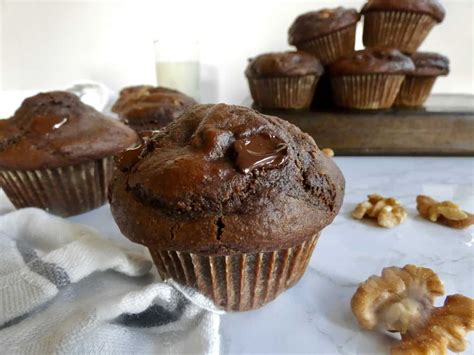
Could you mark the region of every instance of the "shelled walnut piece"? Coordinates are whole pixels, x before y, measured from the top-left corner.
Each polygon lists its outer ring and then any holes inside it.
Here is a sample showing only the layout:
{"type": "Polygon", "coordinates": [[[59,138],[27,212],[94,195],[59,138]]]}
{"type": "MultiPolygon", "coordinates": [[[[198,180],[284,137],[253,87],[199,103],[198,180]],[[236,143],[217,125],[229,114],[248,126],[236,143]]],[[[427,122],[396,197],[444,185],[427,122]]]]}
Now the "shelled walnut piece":
{"type": "Polygon", "coordinates": [[[358,204],[352,213],[353,218],[358,219],[363,219],[364,217],[375,218],[380,226],[387,228],[392,228],[404,222],[407,217],[407,214],[405,210],[395,198],[384,198],[383,196],[376,194],[368,195],[368,200],[358,204]]]}
{"type": "Polygon", "coordinates": [[[376,328],[393,332],[399,332],[402,338],[401,342],[392,347],[391,354],[395,355],[404,354],[446,354],[448,349],[455,352],[460,352],[466,349],[465,335],[469,331],[474,330],[474,300],[461,295],[447,296],[443,307],[434,307],[435,298],[444,294],[444,287],[440,279],[431,269],[418,267],[414,265],[407,265],[403,268],[391,267],[383,269],[382,276],[373,276],[359,286],[351,301],[352,310],[362,328],[372,330],[376,328]]]}
{"type": "Polygon", "coordinates": [[[436,222],[453,228],[462,229],[474,224],[474,215],[462,210],[458,205],[450,201],[439,202],[427,196],[419,195],[417,198],[417,209],[421,216],[433,222],[436,222]]]}

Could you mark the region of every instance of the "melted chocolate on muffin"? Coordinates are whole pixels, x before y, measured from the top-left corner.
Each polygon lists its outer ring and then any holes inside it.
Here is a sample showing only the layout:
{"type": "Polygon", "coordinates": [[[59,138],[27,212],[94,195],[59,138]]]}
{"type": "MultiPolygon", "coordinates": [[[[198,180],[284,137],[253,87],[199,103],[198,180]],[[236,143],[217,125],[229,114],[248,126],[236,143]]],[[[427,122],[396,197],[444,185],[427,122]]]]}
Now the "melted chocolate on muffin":
{"type": "Polygon", "coordinates": [[[285,142],[272,135],[266,134],[260,134],[245,138],[234,141],[234,148],[237,154],[236,163],[241,172],[248,173],[257,168],[274,169],[285,163],[287,156],[287,147],[285,142]]]}

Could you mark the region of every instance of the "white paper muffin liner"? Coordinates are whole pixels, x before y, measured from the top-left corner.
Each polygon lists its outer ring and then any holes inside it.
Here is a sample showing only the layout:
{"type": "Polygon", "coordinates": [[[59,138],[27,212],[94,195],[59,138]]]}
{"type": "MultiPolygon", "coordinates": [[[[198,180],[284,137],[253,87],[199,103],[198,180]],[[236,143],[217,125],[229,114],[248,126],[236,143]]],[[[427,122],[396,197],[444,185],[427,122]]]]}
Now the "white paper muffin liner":
{"type": "Polygon", "coordinates": [[[281,293],[295,284],[304,274],[319,236],[318,234],[291,248],[259,253],[222,256],[207,256],[176,251],[150,250],[152,256],[159,273],[163,280],[172,279],[181,284],[194,288],[214,301],[217,306],[229,311],[244,311],[258,308],[273,300],[281,293]]]}
{"type": "Polygon", "coordinates": [[[251,94],[254,102],[259,106],[263,108],[299,109],[305,109],[310,107],[319,77],[315,75],[305,75],[307,76],[272,78],[248,78],[251,94]]]}
{"type": "Polygon", "coordinates": [[[331,82],[333,90],[333,94],[336,105],[347,108],[362,109],[378,109],[391,108],[398,94],[403,81],[406,75],[372,74],[366,75],[348,75],[332,77],[331,82]]]}
{"type": "Polygon", "coordinates": [[[79,214],[99,207],[106,202],[108,185],[113,171],[113,156],[76,165],[57,168],[33,170],[0,170],[0,183],[6,194],[16,208],[37,207],[60,216],[69,216],[79,214]]]}
{"type": "Polygon", "coordinates": [[[429,96],[436,81],[437,77],[435,76],[407,76],[403,83],[401,87],[398,95],[394,104],[394,106],[401,107],[420,107],[425,103],[429,96]]]}
{"type": "Polygon", "coordinates": [[[423,42],[431,30],[437,23],[435,19],[429,15],[412,12],[402,11],[375,11],[364,14],[364,19],[363,42],[366,47],[379,47],[396,48],[403,52],[410,53],[416,52],[423,42]]]}
{"type": "Polygon", "coordinates": [[[356,33],[356,24],[355,24],[323,36],[301,43],[296,46],[298,49],[312,54],[320,60],[323,65],[327,65],[348,54],[354,52],[356,33]]]}

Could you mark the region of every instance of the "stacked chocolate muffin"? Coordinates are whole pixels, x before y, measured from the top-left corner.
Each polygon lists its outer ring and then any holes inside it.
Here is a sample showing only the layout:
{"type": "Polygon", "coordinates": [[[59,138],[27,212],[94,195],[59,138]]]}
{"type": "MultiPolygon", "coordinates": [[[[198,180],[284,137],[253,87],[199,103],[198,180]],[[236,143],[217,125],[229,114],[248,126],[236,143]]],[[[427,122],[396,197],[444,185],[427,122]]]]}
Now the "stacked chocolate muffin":
{"type": "Polygon", "coordinates": [[[323,73],[324,69],[319,60],[307,53],[303,52],[285,52],[281,53],[267,53],[250,60],[245,73],[249,83],[250,90],[255,102],[263,107],[287,108],[300,109],[306,108],[310,106],[320,77],[323,73]]]}
{"type": "MultiPolygon", "coordinates": [[[[304,90],[302,81],[294,81],[292,86],[279,84],[278,90],[267,90],[264,101],[253,87],[254,76],[249,76],[248,72],[261,61],[261,56],[250,62],[246,72],[248,77],[252,96],[256,105],[266,108],[300,109],[309,107],[308,96],[312,92],[314,106],[323,106],[333,102],[338,106],[356,109],[382,109],[394,106],[416,107],[423,105],[429,95],[437,77],[449,74],[449,62],[447,58],[438,54],[416,52],[433,27],[444,20],[445,12],[441,4],[436,0],[369,0],[360,12],[355,9],[336,8],[309,12],[297,17],[288,31],[288,42],[297,48],[301,57],[303,52],[307,52],[319,60],[325,67],[324,72],[319,70],[318,85],[310,90],[304,90]],[[356,28],[360,18],[364,17],[363,40],[366,50],[354,51],[356,28]],[[282,101],[280,97],[293,95],[293,100],[282,101]],[[298,100],[294,97],[297,92],[300,96],[299,104],[295,104],[298,100]]],[[[284,77],[283,71],[275,69],[267,70],[266,77],[284,77]]],[[[263,55],[278,62],[284,54],[280,53],[263,55]]],[[[299,78],[303,76],[305,66],[302,65],[299,78]]]]}

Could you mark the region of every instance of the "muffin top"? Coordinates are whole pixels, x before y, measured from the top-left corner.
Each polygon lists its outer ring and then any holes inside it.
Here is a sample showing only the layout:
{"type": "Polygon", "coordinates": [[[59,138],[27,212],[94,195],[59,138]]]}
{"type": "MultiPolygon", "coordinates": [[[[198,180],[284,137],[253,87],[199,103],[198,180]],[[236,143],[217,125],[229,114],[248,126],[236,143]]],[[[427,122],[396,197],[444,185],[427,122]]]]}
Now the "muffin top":
{"type": "Polygon", "coordinates": [[[124,234],[133,241],[164,250],[174,250],[210,254],[226,254],[275,250],[276,248],[293,246],[316,234],[333,220],[341,207],[345,183],[342,174],[333,161],[320,151],[312,138],[288,122],[275,117],[263,115],[246,107],[219,105],[196,105],[165,128],[155,133],[138,148],[126,151],[116,159],[117,167],[111,187],[111,207],[115,220],[124,234]]]}
{"type": "Polygon", "coordinates": [[[348,56],[340,59],[334,63],[329,67],[329,71],[332,76],[347,75],[372,74],[403,74],[412,73],[415,68],[413,61],[407,56],[403,54],[398,50],[394,49],[367,49],[363,50],[357,51],[348,56]]]}
{"type": "Polygon", "coordinates": [[[445,16],[445,10],[441,3],[436,0],[369,0],[364,6],[361,11],[362,14],[373,11],[404,11],[420,13],[424,14],[429,15],[439,22],[442,22],[445,16]]]}
{"type": "Polygon", "coordinates": [[[112,111],[118,114],[125,121],[134,125],[147,124],[156,122],[161,127],[166,125],[175,119],[187,109],[197,103],[194,99],[178,91],[162,87],[157,87],[143,85],[137,86],[127,87],[120,92],[119,98],[112,108],[112,111]]]}
{"type": "Polygon", "coordinates": [[[313,56],[307,53],[299,51],[287,51],[289,52],[269,53],[263,54],[249,60],[245,73],[248,78],[264,78],[277,77],[302,76],[311,74],[320,75],[325,71],[320,61],[313,56]]]}
{"type": "Polygon", "coordinates": [[[333,9],[324,9],[317,11],[308,12],[297,17],[289,29],[288,34],[288,41],[290,45],[296,45],[350,26],[358,22],[361,17],[356,9],[347,9],[342,7],[338,7],[333,9]]]}
{"type": "Polygon", "coordinates": [[[442,55],[437,53],[423,52],[417,52],[411,55],[411,57],[416,67],[415,72],[410,75],[425,76],[432,76],[447,75],[449,72],[449,59],[442,55]]]}
{"type": "Polygon", "coordinates": [[[104,158],[119,152],[135,144],[138,138],[135,132],[121,123],[108,118],[93,108],[81,102],[77,96],[71,93],[59,91],[38,94],[24,100],[22,104],[12,117],[0,123],[0,167],[6,169],[26,170],[48,168],[53,168],[78,164],[86,161],[104,158]]]}

